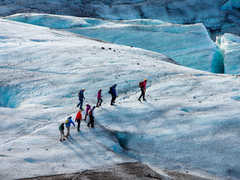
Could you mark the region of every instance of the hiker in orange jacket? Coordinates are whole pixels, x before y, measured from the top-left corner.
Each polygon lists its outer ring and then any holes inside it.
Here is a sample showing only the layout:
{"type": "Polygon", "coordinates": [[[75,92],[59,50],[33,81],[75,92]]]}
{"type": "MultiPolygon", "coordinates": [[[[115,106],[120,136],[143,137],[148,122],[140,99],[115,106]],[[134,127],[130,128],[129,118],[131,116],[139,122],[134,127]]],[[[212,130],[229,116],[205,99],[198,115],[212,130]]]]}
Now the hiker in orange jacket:
{"type": "Polygon", "coordinates": [[[81,110],[80,108],[76,116],[75,121],[76,122],[78,123],[77,128],[78,133],[80,130],[80,125],[82,118],[81,110]]]}

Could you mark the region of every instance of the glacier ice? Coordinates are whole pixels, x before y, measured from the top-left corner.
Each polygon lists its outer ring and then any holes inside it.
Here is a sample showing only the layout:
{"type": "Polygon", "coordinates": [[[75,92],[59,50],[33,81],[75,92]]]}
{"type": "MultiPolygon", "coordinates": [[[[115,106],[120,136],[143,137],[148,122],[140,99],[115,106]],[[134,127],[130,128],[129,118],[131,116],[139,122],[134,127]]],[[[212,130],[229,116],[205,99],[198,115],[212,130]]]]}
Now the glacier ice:
{"type": "MultiPolygon", "coordinates": [[[[219,177],[235,179],[239,179],[240,173],[239,161],[240,147],[239,136],[240,120],[239,105],[240,82],[238,76],[226,74],[215,74],[185,67],[166,62],[167,57],[161,54],[138,48],[97,41],[68,32],[8,20],[0,18],[0,85],[6,87],[21,86],[20,94],[21,102],[14,108],[0,107],[0,140],[1,163],[5,165],[0,167],[0,179],[13,179],[41,175],[78,171],[122,162],[135,161],[140,161],[158,168],[163,168],[211,173],[215,178],[219,177]],[[99,88],[103,88],[103,107],[95,110],[96,124],[96,129],[89,129],[84,121],[81,125],[81,134],[77,133],[75,128],[71,130],[73,140],[63,144],[59,143],[58,125],[70,115],[74,116],[76,112],[77,96],[80,87],[86,87],[86,103],[96,104],[96,93],[99,88]],[[136,100],[140,94],[138,86],[138,82],[144,78],[148,79],[146,102],[140,103],[136,100]],[[107,92],[110,85],[118,83],[119,96],[117,100],[117,106],[109,106],[110,98],[107,92]]],[[[186,26],[186,30],[177,25],[168,33],[178,36],[178,31],[186,35],[194,27],[199,28],[199,26],[186,26]]],[[[138,28],[134,23],[120,24],[109,22],[116,26],[126,26],[128,30],[134,30],[138,28]]],[[[145,27],[139,26],[140,29],[158,32],[158,28],[145,27]]],[[[234,36],[230,42],[235,46],[238,42],[238,38],[234,36]]],[[[218,63],[222,61],[217,54],[214,62],[218,63]]],[[[97,26],[109,26],[105,23],[101,23],[97,26]]],[[[200,51],[203,46],[199,45],[200,51]]]]}
{"type": "Polygon", "coordinates": [[[13,108],[17,107],[18,103],[19,105],[19,100],[17,96],[17,95],[19,92],[18,88],[14,86],[0,86],[0,107],[8,107],[13,108]]]}
{"type": "Polygon", "coordinates": [[[240,1],[238,0],[228,0],[222,7],[223,10],[233,10],[233,8],[240,8],[240,1]]]}
{"type": "Polygon", "coordinates": [[[225,70],[224,69],[224,56],[223,52],[219,49],[214,53],[211,66],[212,68],[211,72],[216,73],[220,73],[224,74],[225,70]]]}
{"type": "Polygon", "coordinates": [[[213,38],[220,33],[220,34],[227,33],[233,33],[240,34],[238,26],[239,26],[239,0],[218,0],[214,1],[204,0],[162,0],[160,1],[152,0],[130,1],[116,0],[111,1],[107,0],[88,1],[72,0],[71,1],[65,0],[58,1],[46,0],[39,0],[33,3],[28,0],[6,0],[4,1],[0,1],[0,9],[1,7],[0,15],[2,16],[11,15],[16,13],[29,12],[54,14],[63,15],[69,15],[81,17],[92,17],[112,20],[135,19],[141,18],[148,19],[157,19],[173,23],[184,24],[203,23],[211,33],[213,38]]]}
{"type": "Polygon", "coordinates": [[[227,33],[222,36],[219,36],[217,39],[217,43],[224,53],[224,59],[225,69],[225,73],[232,74],[240,74],[240,64],[239,66],[240,60],[240,38],[239,36],[227,33]]]}
{"type": "MultiPolygon", "coordinates": [[[[88,37],[118,44],[132,46],[161,53],[169,57],[181,65],[205,71],[222,73],[222,71],[215,71],[213,67],[216,63],[216,54],[218,53],[218,49],[215,44],[210,38],[206,29],[203,24],[185,25],[173,24],[164,22],[159,20],[141,19],[142,20],[106,21],[102,21],[97,19],[87,18],[79,18],[73,17],[72,21],[68,21],[69,25],[66,25],[65,30],[83,35],[88,37]],[[78,26],[72,26],[72,24],[76,24],[83,21],[83,25],[79,24],[78,26]],[[90,24],[87,27],[86,24],[90,24]]],[[[10,16],[7,19],[19,21],[24,21],[25,23],[36,24],[36,25],[41,24],[42,26],[58,28],[58,24],[62,24],[63,17],[48,15],[52,21],[52,25],[50,25],[48,21],[42,21],[43,15],[39,14],[20,14],[16,15],[10,16]],[[38,19],[38,22],[33,20],[38,19]]],[[[66,18],[70,20],[70,17],[66,18]]]]}

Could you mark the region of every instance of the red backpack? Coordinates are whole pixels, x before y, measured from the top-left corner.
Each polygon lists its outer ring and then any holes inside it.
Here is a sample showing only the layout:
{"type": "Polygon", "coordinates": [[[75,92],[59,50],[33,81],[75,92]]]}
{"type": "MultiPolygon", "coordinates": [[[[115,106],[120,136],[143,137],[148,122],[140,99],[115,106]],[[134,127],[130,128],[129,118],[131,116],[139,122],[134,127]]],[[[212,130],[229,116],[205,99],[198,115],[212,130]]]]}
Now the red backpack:
{"type": "Polygon", "coordinates": [[[142,81],[143,82],[139,82],[139,86],[140,88],[144,87],[144,82],[142,81]]]}

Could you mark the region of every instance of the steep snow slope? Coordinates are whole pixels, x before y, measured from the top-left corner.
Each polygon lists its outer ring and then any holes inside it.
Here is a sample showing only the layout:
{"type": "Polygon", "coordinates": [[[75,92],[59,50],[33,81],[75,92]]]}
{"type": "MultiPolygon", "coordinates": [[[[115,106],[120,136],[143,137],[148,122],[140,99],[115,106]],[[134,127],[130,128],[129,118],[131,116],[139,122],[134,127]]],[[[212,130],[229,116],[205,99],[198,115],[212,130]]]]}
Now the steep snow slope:
{"type": "Polygon", "coordinates": [[[240,74],[240,37],[235,35],[226,33],[222,36],[218,37],[217,42],[219,46],[222,50],[224,54],[224,60],[225,68],[225,72],[231,74],[240,74]]]}
{"type": "Polygon", "coordinates": [[[239,103],[240,83],[237,76],[225,75],[217,75],[195,70],[165,62],[167,58],[160,54],[140,49],[105,43],[84,38],[71,33],[53,30],[47,28],[0,19],[0,86],[4,93],[0,95],[1,102],[0,113],[1,122],[0,127],[0,154],[2,166],[0,166],[0,179],[11,179],[32,176],[60,173],[72,172],[120,162],[133,161],[137,160],[148,164],[152,167],[196,171],[236,179],[240,179],[239,155],[240,151],[239,130],[240,126],[239,115],[239,103]],[[96,93],[99,88],[103,88],[103,107],[96,109],[96,129],[88,129],[85,122],[82,123],[82,130],[79,134],[72,128],[73,139],[61,144],[58,140],[59,136],[58,125],[69,115],[75,115],[78,90],[82,87],[86,88],[86,101],[92,105],[96,103],[96,93]],[[137,100],[139,93],[138,82],[144,78],[148,78],[147,102],[141,103],[137,100]],[[109,106],[110,97],[107,92],[110,85],[117,83],[118,95],[116,106],[109,106]]]}
{"type": "Polygon", "coordinates": [[[215,34],[227,32],[240,34],[239,26],[240,24],[239,19],[240,15],[239,6],[239,0],[217,0],[213,1],[205,0],[136,0],[90,0],[92,1],[84,0],[54,0],[56,1],[48,0],[39,0],[35,1],[23,0],[0,0],[0,9],[1,7],[0,15],[4,16],[24,12],[33,12],[42,13],[59,14],[90,17],[99,17],[107,19],[134,19],[141,18],[158,19],[174,23],[182,24],[203,23],[212,33],[214,38],[215,34]]]}
{"type": "Polygon", "coordinates": [[[93,38],[102,40],[114,43],[137,47],[161,53],[166,55],[174,60],[179,64],[196,69],[219,73],[224,73],[224,67],[223,60],[219,58],[220,54],[218,49],[215,44],[210,38],[206,29],[202,24],[188,25],[182,25],[163,22],[159,20],[143,19],[119,21],[111,21],[89,18],[79,18],[67,16],[68,17],[43,14],[17,14],[6,17],[8,19],[37,25],[46,26],[52,28],[62,29],[76,33],[93,38]]]}

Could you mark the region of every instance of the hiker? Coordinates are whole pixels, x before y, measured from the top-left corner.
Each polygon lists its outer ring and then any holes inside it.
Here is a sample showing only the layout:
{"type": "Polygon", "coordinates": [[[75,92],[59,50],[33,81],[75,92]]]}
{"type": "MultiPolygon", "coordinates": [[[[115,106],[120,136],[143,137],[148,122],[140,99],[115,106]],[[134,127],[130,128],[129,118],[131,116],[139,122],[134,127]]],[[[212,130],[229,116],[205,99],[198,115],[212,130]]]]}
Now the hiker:
{"type": "Polygon", "coordinates": [[[85,89],[83,88],[79,91],[78,95],[79,99],[79,103],[78,103],[77,107],[80,107],[81,110],[83,110],[82,106],[83,104],[84,98],[85,100],[84,93],[85,89]]]}
{"type": "Polygon", "coordinates": [[[77,122],[78,123],[77,128],[78,133],[80,130],[80,124],[82,119],[82,115],[81,110],[80,108],[75,118],[75,122],[77,122]]]}
{"type": "Polygon", "coordinates": [[[65,125],[67,129],[67,133],[65,137],[68,138],[69,135],[70,137],[70,127],[72,123],[75,128],[75,125],[73,121],[72,120],[72,116],[69,116],[66,121],[65,124],[65,125]]]}
{"type": "Polygon", "coordinates": [[[61,123],[59,127],[60,135],[60,140],[61,142],[65,140],[64,135],[64,123],[61,123]]]}
{"type": "Polygon", "coordinates": [[[111,101],[111,105],[114,105],[115,103],[115,102],[117,95],[116,88],[117,84],[114,84],[114,85],[110,87],[109,93],[110,93],[112,97],[111,101]]]}
{"type": "Polygon", "coordinates": [[[87,125],[89,127],[94,128],[94,118],[95,120],[93,112],[96,106],[92,106],[94,107],[89,111],[89,121],[87,125]]]}
{"type": "Polygon", "coordinates": [[[96,107],[100,107],[102,103],[103,99],[102,101],[102,95],[101,94],[102,90],[101,88],[98,92],[97,97],[97,102],[96,107]]]}
{"type": "Polygon", "coordinates": [[[144,102],[145,101],[146,101],[145,97],[146,89],[147,79],[143,79],[145,80],[141,82],[139,82],[139,86],[141,90],[141,94],[139,98],[138,99],[140,102],[142,97],[144,102]]]}
{"type": "Polygon", "coordinates": [[[91,107],[88,103],[86,106],[85,116],[84,121],[86,121],[89,111],[91,108],[91,107]]]}

